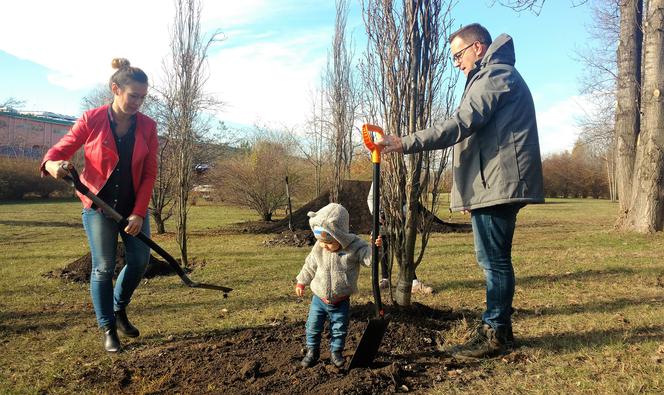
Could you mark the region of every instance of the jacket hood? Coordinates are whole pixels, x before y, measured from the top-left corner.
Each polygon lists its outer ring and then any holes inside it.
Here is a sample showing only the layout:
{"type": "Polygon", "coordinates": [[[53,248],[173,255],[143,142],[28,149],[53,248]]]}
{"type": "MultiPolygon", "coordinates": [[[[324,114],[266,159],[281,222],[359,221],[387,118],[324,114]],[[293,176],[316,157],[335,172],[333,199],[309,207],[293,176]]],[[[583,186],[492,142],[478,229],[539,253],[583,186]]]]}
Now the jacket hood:
{"type": "Polygon", "coordinates": [[[338,241],[344,249],[350,245],[355,239],[355,235],[350,233],[349,232],[349,213],[344,207],[336,203],[330,203],[316,212],[308,212],[310,228],[316,233],[316,227],[319,227],[328,233],[338,241]]]}
{"type": "Polygon", "coordinates": [[[496,38],[488,48],[487,51],[481,61],[481,66],[484,66],[488,64],[507,64],[511,66],[515,66],[515,52],[512,37],[503,33],[496,38]]]}

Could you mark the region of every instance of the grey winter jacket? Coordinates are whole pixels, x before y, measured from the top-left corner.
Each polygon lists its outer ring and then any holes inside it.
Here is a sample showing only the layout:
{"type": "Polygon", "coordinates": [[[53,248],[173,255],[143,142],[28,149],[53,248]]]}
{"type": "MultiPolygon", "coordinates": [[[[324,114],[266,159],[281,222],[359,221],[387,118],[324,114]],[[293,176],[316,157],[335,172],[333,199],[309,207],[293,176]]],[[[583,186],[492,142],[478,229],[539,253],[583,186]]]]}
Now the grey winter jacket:
{"type": "Polygon", "coordinates": [[[356,235],[349,232],[349,214],[340,204],[331,203],[317,212],[308,213],[311,228],[322,227],[334,237],[342,246],[340,250],[335,252],[326,251],[320,244],[316,243],[307,257],[305,263],[297,277],[297,284],[309,285],[313,293],[330,303],[336,302],[357,292],[357,282],[361,263],[367,266],[371,266],[371,250],[367,242],[356,235]]]}
{"type": "Polygon", "coordinates": [[[478,61],[475,68],[469,73],[464,92],[459,106],[450,118],[436,123],[431,127],[403,137],[402,142],[405,154],[429,150],[440,149],[453,146],[453,182],[450,209],[454,211],[467,210],[509,203],[544,203],[542,168],[534,104],[531,94],[524,80],[514,67],[515,57],[512,37],[503,33],[490,45],[484,57],[478,61]]]}

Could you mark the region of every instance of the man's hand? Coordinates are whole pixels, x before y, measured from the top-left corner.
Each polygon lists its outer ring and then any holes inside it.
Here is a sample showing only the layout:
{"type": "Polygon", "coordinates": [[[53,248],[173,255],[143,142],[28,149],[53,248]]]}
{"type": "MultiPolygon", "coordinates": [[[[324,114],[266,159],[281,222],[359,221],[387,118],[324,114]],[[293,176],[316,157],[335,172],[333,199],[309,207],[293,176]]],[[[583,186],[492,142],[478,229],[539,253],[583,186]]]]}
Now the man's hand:
{"type": "Polygon", "coordinates": [[[381,139],[375,142],[375,144],[383,147],[381,151],[383,153],[390,153],[394,152],[401,153],[403,152],[403,147],[401,139],[399,137],[392,135],[386,135],[381,139]]]}
{"type": "Polygon", "coordinates": [[[295,294],[299,297],[303,297],[305,292],[304,293],[305,286],[302,284],[297,284],[295,287],[295,294]]]}
{"type": "Polygon", "coordinates": [[[137,215],[133,214],[127,218],[128,224],[125,228],[124,231],[128,234],[132,236],[135,236],[141,231],[143,223],[143,218],[137,215]]]}

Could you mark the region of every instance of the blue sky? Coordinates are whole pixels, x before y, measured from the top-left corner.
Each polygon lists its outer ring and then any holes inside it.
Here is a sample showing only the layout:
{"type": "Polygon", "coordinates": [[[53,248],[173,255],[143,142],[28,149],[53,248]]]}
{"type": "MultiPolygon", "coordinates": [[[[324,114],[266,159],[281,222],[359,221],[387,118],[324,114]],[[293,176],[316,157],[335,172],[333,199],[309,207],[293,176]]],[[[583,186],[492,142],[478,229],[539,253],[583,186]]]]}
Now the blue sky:
{"type": "MultiPolygon", "coordinates": [[[[64,0],[57,2],[42,0],[24,0],[3,4],[4,21],[0,28],[0,101],[12,96],[26,101],[25,109],[49,111],[78,116],[82,96],[99,84],[104,84],[112,72],[109,61],[114,57],[125,57],[146,71],[154,84],[161,78],[161,60],[168,52],[168,27],[173,17],[173,4],[166,0],[64,0]]],[[[221,0],[204,0],[203,27],[210,31],[217,28],[224,32],[225,40],[214,47],[210,54],[210,77],[206,89],[225,103],[224,111],[218,117],[231,123],[249,125],[257,122],[296,128],[303,125],[311,109],[312,93],[318,85],[332,39],[335,13],[333,0],[244,0],[240,2],[221,0]]],[[[578,132],[575,119],[588,99],[579,96],[577,81],[582,67],[574,59],[574,51],[586,46],[586,27],[591,21],[588,5],[572,8],[570,0],[547,1],[541,14],[537,16],[529,12],[518,13],[497,5],[490,7],[491,0],[459,0],[452,13],[455,26],[476,22],[484,24],[494,37],[503,32],[510,34],[515,42],[517,67],[528,83],[535,98],[542,149],[545,154],[571,148],[578,132]]],[[[359,2],[352,0],[348,26],[358,44],[356,56],[362,51],[363,24],[359,2]]]]}

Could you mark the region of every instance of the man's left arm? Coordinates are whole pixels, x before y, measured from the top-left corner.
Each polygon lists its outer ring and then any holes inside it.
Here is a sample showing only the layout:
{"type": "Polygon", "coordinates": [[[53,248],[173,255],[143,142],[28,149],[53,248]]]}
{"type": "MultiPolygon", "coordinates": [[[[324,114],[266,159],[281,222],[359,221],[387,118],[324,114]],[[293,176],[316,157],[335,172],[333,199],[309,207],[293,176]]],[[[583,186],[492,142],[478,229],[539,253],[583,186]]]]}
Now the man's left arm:
{"type": "Polygon", "coordinates": [[[475,81],[464,97],[459,107],[450,118],[436,123],[431,127],[402,137],[403,153],[412,153],[446,148],[456,144],[470,136],[489,122],[499,107],[502,96],[509,91],[509,86],[505,81],[508,71],[500,69],[487,72],[487,75],[475,81]]]}

